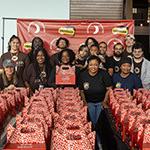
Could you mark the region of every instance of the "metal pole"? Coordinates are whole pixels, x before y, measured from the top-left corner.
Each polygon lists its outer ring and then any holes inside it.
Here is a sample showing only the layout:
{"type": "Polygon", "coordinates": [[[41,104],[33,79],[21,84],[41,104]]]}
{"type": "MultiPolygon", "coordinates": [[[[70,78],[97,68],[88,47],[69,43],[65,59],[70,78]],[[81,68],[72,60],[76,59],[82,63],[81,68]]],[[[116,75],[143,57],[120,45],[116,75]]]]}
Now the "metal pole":
{"type": "Polygon", "coordinates": [[[2,55],[4,52],[4,46],[5,42],[4,44],[5,40],[4,41],[5,34],[5,20],[17,20],[17,18],[7,18],[3,17],[2,19],[3,19],[2,32],[2,38],[1,36],[2,42],[2,55]]]}
{"type": "Polygon", "coordinates": [[[9,20],[17,20],[17,18],[9,18],[3,17],[4,19],[9,20]]]}
{"type": "Polygon", "coordinates": [[[1,36],[2,42],[2,55],[4,52],[4,36],[5,30],[4,32],[5,28],[5,18],[1,18],[3,19],[2,32],[2,38],[1,36]]]}

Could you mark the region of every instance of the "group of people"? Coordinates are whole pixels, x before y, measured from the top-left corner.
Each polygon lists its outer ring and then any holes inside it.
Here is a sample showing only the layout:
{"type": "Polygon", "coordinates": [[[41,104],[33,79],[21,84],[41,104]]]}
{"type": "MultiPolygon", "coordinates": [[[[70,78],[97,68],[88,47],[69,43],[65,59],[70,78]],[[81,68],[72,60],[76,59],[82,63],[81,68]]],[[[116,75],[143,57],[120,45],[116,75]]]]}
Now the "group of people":
{"type": "Polygon", "coordinates": [[[135,41],[135,37],[132,35],[127,35],[125,39],[125,46],[120,43],[116,43],[113,48],[113,56],[109,57],[107,55],[107,46],[106,42],[102,41],[99,43],[96,39],[92,37],[88,37],[85,41],[85,43],[80,45],[78,50],[76,54],[72,49],[69,48],[69,41],[67,38],[61,37],[57,40],[56,45],[57,48],[56,53],[51,56],[48,55],[45,49],[43,40],[39,37],[34,37],[32,41],[32,48],[28,55],[27,55],[20,51],[21,42],[18,36],[13,35],[10,39],[8,43],[8,52],[1,55],[0,62],[0,90],[7,90],[12,89],[16,87],[29,87],[31,94],[37,89],[45,87],[58,87],[55,82],[56,70],[56,66],[67,65],[71,66],[75,66],[76,86],[80,88],[82,99],[87,103],[89,112],[93,125],[96,125],[100,113],[103,106],[107,106],[108,97],[108,93],[110,88],[121,88],[128,89],[132,93],[134,89],[142,88],[143,87],[149,89],[150,87],[150,62],[144,58],[143,52],[143,48],[142,44],[135,41]]]}

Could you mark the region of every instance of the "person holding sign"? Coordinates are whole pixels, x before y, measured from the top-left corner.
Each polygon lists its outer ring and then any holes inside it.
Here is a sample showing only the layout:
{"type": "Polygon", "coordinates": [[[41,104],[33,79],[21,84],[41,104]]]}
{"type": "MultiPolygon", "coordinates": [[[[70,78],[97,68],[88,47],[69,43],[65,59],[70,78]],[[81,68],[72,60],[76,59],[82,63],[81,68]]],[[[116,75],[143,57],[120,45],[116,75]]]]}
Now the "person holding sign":
{"type": "Polygon", "coordinates": [[[52,87],[56,88],[57,87],[61,87],[75,85],[76,83],[76,70],[74,64],[75,59],[75,55],[73,51],[73,50],[67,48],[63,50],[59,53],[58,57],[59,63],[60,64],[55,66],[57,67],[54,67],[50,75],[49,82],[49,86],[52,87]]]}

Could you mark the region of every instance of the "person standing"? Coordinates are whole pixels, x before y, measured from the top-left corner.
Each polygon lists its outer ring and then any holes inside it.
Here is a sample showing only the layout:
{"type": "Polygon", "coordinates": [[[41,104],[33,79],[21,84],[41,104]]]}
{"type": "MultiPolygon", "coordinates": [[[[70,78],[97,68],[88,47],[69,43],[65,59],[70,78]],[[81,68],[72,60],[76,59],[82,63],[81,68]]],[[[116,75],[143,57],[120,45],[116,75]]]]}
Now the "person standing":
{"type": "Polygon", "coordinates": [[[130,34],[128,34],[125,38],[125,45],[126,47],[123,54],[125,56],[123,57],[128,57],[132,58],[133,54],[132,52],[132,48],[135,43],[135,39],[134,35],[130,34]]]}
{"type": "Polygon", "coordinates": [[[56,67],[54,66],[59,65],[59,57],[58,59],[60,52],[64,49],[65,49],[69,47],[69,40],[67,38],[62,37],[58,38],[58,40],[56,41],[56,45],[57,49],[56,48],[56,53],[51,56],[50,59],[50,60],[52,67],[56,67]]]}
{"type": "Polygon", "coordinates": [[[108,100],[108,96],[109,90],[110,89],[112,88],[112,84],[111,79],[109,75],[105,70],[99,69],[100,62],[101,62],[100,58],[94,55],[92,55],[88,58],[87,63],[87,69],[84,71],[80,73],[78,80],[78,84],[80,91],[81,96],[83,101],[87,104],[88,108],[89,116],[93,126],[94,130],[96,130],[96,143],[97,147],[101,150],[102,148],[101,141],[102,135],[99,134],[98,121],[103,108],[103,107],[107,107],[108,100]]]}
{"type": "Polygon", "coordinates": [[[120,63],[123,56],[124,48],[124,46],[120,43],[116,43],[118,44],[115,44],[113,48],[114,50],[114,55],[111,57],[107,57],[105,66],[108,72],[112,77],[113,73],[116,73],[120,71],[120,63]]]}
{"type": "Polygon", "coordinates": [[[91,45],[95,45],[99,46],[98,41],[94,38],[92,37],[88,37],[85,42],[85,44],[90,50],[91,45]]]}
{"type": "Polygon", "coordinates": [[[82,44],[79,48],[77,54],[76,53],[75,66],[77,67],[81,70],[84,68],[85,64],[86,61],[89,55],[89,51],[88,47],[84,44],[82,44]]]}
{"type": "Polygon", "coordinates": [[[31,63],[32,63],[34,55],[36,51],[37,50],[41,48],[44,48],[44,43],[42,39],[39,37],[37,36],[32,39],[32,43],[31,50],[28,55],[31,63]]]}
{"type": "Polygon", "coordinates": [[[109,75],[105,70],[99,69],[100,60],[97,56],[93,55],[89,57],[87,61],[87,69],[80,74],[78,80],[78,85],[81,92],[82,99],[87,103],[89,112],[90,118],[94,127],[95,127],[102,109],[102,106],[106,104],[108,99],[107,98],[106,94],[111,87],[112,85],[111,79],[109,75]]]}
{"type": "Polygon", "coordinates": [[[114,73],[112,77],[113,81],[113,87],[116,88],[120,88],[127,89],[132,93],[133,93],[133,89],[136,89],[144,87],[142,86],[142,82],[140,78],[135,74],[131,72],[131,68],[132,62],[131,58],[127,57],[125,59],[124,57],[121,61],[120,70],[120,72],[116,73],[114,73]]]}
{"type": "Polygon", "coordinates": [[[35,92],[33,91],[40,89],[38,88],[43,88],[48,86],[48,81],[52,68],[49,61],[49,58],[44,48],[40,47],[34,52],[33,59],[33,61],[32,62],[25,71],[24,74],[25,81],[28,83],[28,87],[29,87],[31,92],[35,92]]]}
{"type": "Polygon", "coordinates": [[[143,48],[142,44],[137,42],[137,44],[136,42],[133,46],[133,57],[132,72],[135,73],[142,81],[143,87],[147,89],[150,89],[150,61],[149,61],[145,58],[144,57],[143,48]]]}
{"type": "Polygon", "coordinates": [[[3,72],[3,64],[4,60],[9,59],[11,59],[15,65],[15,70],[18,77],[20,81],[22,81],[25,85],[24,81],[23,76],[24,69],[29,65],[30,61],[28,56],[20,51],[21,42],[19,38],[20,37],[18,37],[14,35],[10,38],[8,45],[8,52],[5,53],[1,56],[0,61],[0,68],[3,72]]]}
{"type": "MultiPolygon", "coordinates": [[[[59,53],[58,58],[58,65],[54,66],[53,67],[53,68],[49,77],[48,85],[51,87],[55,88],[60,87],[64,87],[68,85],[57,85],[56,82],[56,74],[58,66],[60,69],[62,65],[63,66],[67,66],[74,67],[72,66],[76,67],[74,66],[75,56],[75,52],[74,54],[73,50],[67,48],[65,49],[64,49],[59,53]]],[[[76,74],[76,68],[74,73],[76,77],[77,72],[76,74]]]]}
{"type": "Polygon", "coordinates": [[[99,56],[102,62],[105,64],[107,55],[106,54],[107,50],[107,46],[106,42],[102,41],[99,43],[99,56]]]}

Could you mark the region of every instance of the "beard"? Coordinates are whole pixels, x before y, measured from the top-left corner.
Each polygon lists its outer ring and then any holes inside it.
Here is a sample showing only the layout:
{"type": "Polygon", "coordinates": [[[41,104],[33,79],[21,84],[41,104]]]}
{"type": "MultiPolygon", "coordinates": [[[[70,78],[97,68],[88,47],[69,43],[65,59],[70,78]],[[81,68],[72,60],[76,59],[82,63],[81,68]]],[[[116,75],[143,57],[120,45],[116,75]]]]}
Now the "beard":
{"type": "Polygon", "coordinates": [[[114,53],[114,56],[117,57],[121,57],[123,53],[114,53]]]}

